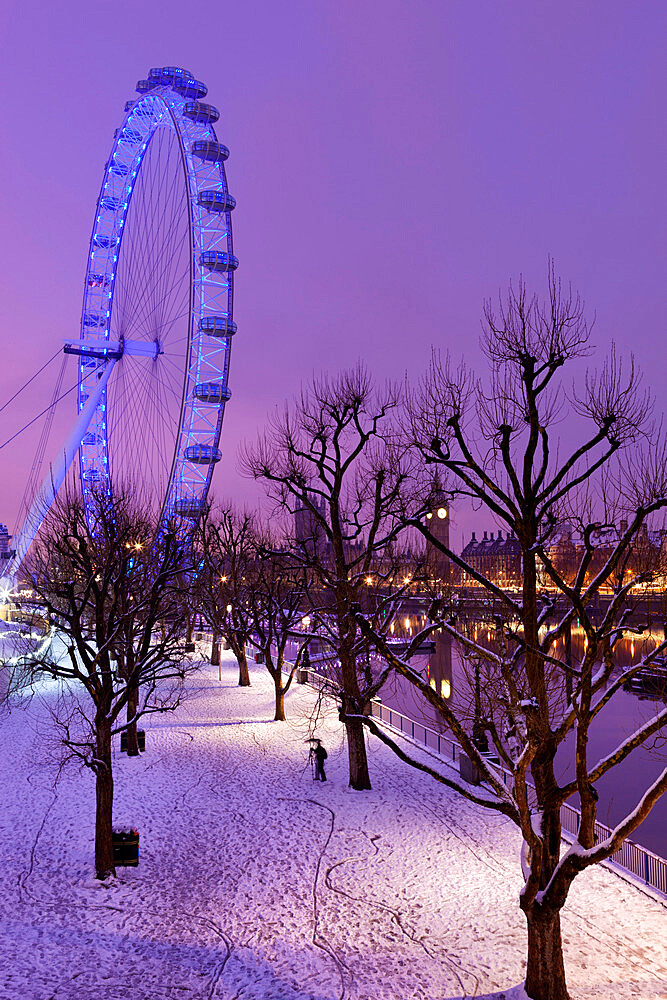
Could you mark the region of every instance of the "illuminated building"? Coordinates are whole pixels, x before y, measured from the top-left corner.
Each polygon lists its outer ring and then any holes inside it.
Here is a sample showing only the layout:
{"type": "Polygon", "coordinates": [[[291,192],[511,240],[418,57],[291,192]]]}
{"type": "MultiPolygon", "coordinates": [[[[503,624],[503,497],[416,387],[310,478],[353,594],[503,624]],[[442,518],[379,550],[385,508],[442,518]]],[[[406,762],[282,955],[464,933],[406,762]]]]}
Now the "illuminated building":
{"type": "MultiPolygon", "coordinates": [[[[513,532],[503,534],[502,530],[498,530],[497,535],[493,532],[484,531],[482,539],[478,540],[474,531],[471,539],[462,550],[461,557],[471,568],[499,587],[520,587],[522,579],[521,551],[520,544],[513,532]]],[[[476,585],[476,581],[471,574],[464,574],[466,584],[476,585]]]]}

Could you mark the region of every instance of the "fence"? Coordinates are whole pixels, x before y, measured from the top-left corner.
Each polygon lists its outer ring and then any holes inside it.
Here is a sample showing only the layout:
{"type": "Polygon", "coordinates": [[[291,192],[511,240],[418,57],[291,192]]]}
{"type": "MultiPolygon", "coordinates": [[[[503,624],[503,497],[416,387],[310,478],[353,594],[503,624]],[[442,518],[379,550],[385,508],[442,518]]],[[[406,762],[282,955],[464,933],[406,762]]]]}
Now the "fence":
{"type": "MultiPolygon", "coordinates": [[[[459,766],[462,753],[461,747],[456,741],[409,717],[374,700],[371,705],[371,716],[396,732],[405,735],[441,757],[443,761],[453,766],[459,766]]],[[[627,839],[616,853],[605,863],[628,872],[662,895],[667,897],[667,861],[645,848],[627,839]]],[[[576,808],[564,803],[561,808],[561,821],[564,840],[576,840],[582,815],[576,808]]],[[[338,692],[338,685],[328,677],[309,669],[301,672],[300,679],[319,689],[334,695],[338,692]]],[[[596,822],[595,827],[596,843],[607,839],[613,831],[606,825],[596,822]]],[[[494,763],[494,767],[506,787],[511,787],[513,783],[512,773],[494,763]]]]}

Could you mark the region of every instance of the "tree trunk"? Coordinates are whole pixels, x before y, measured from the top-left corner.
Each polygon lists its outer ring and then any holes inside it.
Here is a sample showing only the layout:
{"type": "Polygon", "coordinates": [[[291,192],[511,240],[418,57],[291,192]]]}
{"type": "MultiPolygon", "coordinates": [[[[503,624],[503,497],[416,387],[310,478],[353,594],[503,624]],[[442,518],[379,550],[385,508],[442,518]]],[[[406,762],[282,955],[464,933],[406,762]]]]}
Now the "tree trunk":
{"type": "Polygon", "coordinates": [[[250,677],[248,667],[247,659],[244,647],[241,647],[239,654],[237,655],[237,659],[239,667],[239,686],[250,686],[250,677]]]}
{"type": "Polygon", "coordinates": [[[139,756],[139,751],[137,729],[136,715],[138,704],[138,688],[136,684],[132,683],[128,683],[127,719],[128,723],[127,730],[127,752],[128,756],[139,756]]]}
{"type": "Polygon", "coordinates": [[[570,1000],[566,984],[562,947],[559,910],[545,909],[534,904],[526,914],[528,929],[528,950],[525,989],[528,996],[534,1000],[570,1000]]]}
{"type": "MultiPolygon", "coordinates": [[[[345,723],[348,747],[349,769],[349,786],[355,790],[370,790],[371,786],[366,749],[364,727],[360,719],[345,719],[346,714],[364,714],[365,706],[362,701],[358,683],[356,658],[354,653],[341,649],[340,653],[342,684],[342,713],[345,723]]],[[[345,628],[349,629],[349,619],[346,615],[343,619],[345,628]]],[[[344,633],[342,646],[346,638],[344,633]]]]}
{"type": "Polygon", "coordinates": [[[95,833],[95,870],[97,879],[104,879],[110,875],[115,875],[112,834],[113,786],[111,751],[111,727],[106,717],[98,723],[96,737],[96,810],[95,833]]]}
{"type": "Polygon", "coordinates": [[[347,719],[345,723],[348,747],[349,767],[349,785],[356,790],[371,790],[371,785],[366,750],[365,737],[363,724],[360,719],[347,719]]]}
{"type": "Polygon", "coordinates": [[[275,710],[274,721],[285,721],[284,692],[282,685],[282,678],[279,671],[274,677],[275,699],[275,710]]]}

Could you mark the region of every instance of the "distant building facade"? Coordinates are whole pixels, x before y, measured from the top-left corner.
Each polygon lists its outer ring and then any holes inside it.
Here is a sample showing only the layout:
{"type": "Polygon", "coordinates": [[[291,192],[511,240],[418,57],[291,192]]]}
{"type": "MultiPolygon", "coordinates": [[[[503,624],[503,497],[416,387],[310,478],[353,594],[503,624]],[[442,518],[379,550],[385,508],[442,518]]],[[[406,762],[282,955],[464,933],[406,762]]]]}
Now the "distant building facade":
{"type": "MultiPolygon", "coordinates": [[[[476,532],[472,532],[472,537],[462,551],[461,557],[472,569],[501,588],[515,588],[521,586],[522,577],[521,551],[519,542],[513,532],[503,534],[501,529],[497,533],[484,531],[481,539],[477,539],[476,532]]],[[[472,574],[463,572],[462,584],[476,586],[477,582],[472,574]]]]}
{"type": "MultiPolygon", "coordinates": [[[[663,529],[651,530],[644,523],[633,538],[630,550],[618,564],[609,581],[612,585],[619,582],[619,575],[626,579],[639,573],[654,573],[664,578],[667,553],[667,532],[663,529]]],[[[545,547],[548,558],[558,573],[569,585],[573,584],[587,550],[583,535],[573,526],[566,524],[559,527],[545,547]]],[[[590,540],[593,548],[584,576],[584,585],[588,584],[601,572],[628,528],[628,520],[621,519],[618,526],[612,525],[604,526],[592,533],[590,540]]],[[[540,574],[542,583],[548,586],[550,581],[545,569],[540,574]]]]}
{"type": "Polygon", "coordinates": [[[9,560],[14,556],[14,551],[11,547],[12,536],[8,533],[8,529],[4,524],[0,524],[0,560],[9,560]]]}
{"type": "MultiPolygon", "coordinates": [[[[323,555],[326,539],[325,533],[315,511],[306,505],[302,504],[296,507],[294,514],[295,522],[295,539],[299,547],[311,559],[321,559],[323,555]]],[[[323,518],[325,513],[325,506],[324,499],[311,494],[310,501],[323,518]]]]}
{"type": "MultiPolygon", "coordinates": [[[[461,553],[461,557],[472,569],[501,588],[519,588],[522,583],[522,564],[520,544],[513,532],[483,532],[483,537],[478,540],[475,531],[461,553]]],[[[640,571],[655,573],[664,578],[667,565],[667,533],[664,529],[650,530],[643,526],[634,537],[631,549],[616,569],[616,578],[620,575],[627,579],[640,571]]],[[[546,562],[551,564],[558,575],[569,585],[573,585],[586,551],[585,542],[580,532],[573,525],[563,524],[556,528],[544,546],[546,562]]],[[[601,572],[628,527],[628,521],[621,520],[618,527],[611,525],[600,528],[591,536],[592,550],[583,580],[585,586],[601,572]]],[[[538,579],[541,586],[548,588],[554,586],[545,565],[538,558],[538,579]]],[[[462,571],[459,577],[460,585],[478,586],[473,574],[462,571]]],[[[611,584],[618,581],[612,577],[611,584]]]]}

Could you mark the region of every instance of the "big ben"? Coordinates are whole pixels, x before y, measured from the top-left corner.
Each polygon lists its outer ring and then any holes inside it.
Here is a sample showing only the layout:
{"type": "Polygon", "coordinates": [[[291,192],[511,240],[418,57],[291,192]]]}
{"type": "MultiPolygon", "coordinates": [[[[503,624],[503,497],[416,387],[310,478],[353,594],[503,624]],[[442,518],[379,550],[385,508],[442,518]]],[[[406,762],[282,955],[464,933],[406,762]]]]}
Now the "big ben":
{"type": "MultiPolygon", "coordinates": [[[[426,514],[427,528],[440,545],[449,548],[450,528],[450,506],[441,490],[435,489],[433,496],[432,509],[426,514]]],[[[445,583],[449,583],[451,574],[451,563],[449,557],[443,552],[439,546],[429,541],[427,545],[427,557],[435,578],[445,583]]]]}

